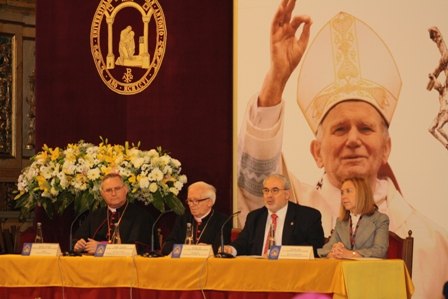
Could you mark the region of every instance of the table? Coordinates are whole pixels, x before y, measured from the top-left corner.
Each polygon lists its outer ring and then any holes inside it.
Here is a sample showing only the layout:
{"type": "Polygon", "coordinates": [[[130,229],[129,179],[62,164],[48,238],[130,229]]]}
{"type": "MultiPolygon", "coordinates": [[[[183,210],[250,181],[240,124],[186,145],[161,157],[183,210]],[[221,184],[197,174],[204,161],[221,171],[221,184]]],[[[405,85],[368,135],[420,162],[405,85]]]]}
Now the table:
{"type": "Polygon", "coordinates": [[[400,299],[410,298],[414,290],[411,279],[402,260],[373,260],[369,259],[353,260],[320,259],[308,260],[271,260],[249,257],[240,257],[233,259],[210,258],[206,259],[194,258],[173,259],[169,257],[156,258],[132,257],[46,257],[11,255],[1,255],[0,260],[0,298],[110,298],[144,298],[148,297],[171,298],[231,298],[232,294],[240,294],[236,298],[243,292],[250,294],[274,294],[276,298],[291,298],[295,293],[312,292],[333,294],[333,299],[350,298],[389,298],[400,299]]]}

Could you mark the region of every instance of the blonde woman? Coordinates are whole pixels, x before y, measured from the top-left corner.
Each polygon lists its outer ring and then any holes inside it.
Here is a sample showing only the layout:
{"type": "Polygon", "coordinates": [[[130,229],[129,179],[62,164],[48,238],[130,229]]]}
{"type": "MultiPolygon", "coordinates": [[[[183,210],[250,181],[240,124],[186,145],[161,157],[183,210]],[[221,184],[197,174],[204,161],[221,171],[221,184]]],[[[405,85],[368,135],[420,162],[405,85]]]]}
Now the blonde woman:
{"type": "Polygon", "coordinates": [[[341,201],[340,214],[338,218],[333,232],[330,239],[318,252],[319,256],[333,258],[350,258],[369,257],[382,258],[386,257],[389,243],[389,219],[387,215],[379,212],[377,207],[374,202],[371,188],[366,179],[360,178],[350,178],[343,181],[341,188],[341,201]]]}

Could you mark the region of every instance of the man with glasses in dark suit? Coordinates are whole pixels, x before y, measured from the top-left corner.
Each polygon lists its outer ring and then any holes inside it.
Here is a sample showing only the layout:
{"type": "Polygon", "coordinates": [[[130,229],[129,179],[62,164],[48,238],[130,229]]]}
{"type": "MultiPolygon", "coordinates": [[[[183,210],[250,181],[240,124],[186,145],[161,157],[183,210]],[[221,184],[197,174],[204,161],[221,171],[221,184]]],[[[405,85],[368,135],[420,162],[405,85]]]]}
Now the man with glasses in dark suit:
{"type": "MultiPolygon", "coordinates": [[[[215,187],[202,181],[191,184],[188,188],[188,193],[186,203],[188,210],[182,215],[177,216],[173,227],[162,248],[162,254],[167,255],[171,252],[174,244],[184,244],[187,236],[187,226],[190,226],[192,230],[191,244],[208,244],[212,245],[215,255],[220,244],[221,227],[229,217],[213,209],[216,199],[216,191],[215,187]]],[[[232,223],[229,221],[224,228],[224,242],[227,243],[230,241],[230,236],[232,223]]]]}
{"type": "Polygon", "coordinates": [[[229,245],[223,247],[225,252],[234,255],[260,255],[267,256],[270,245],[309,245],[313,247],[314,255],[317,256],[317,248],[322,248],[324,241],[324,235],[321,220],[321,215],[319,211],[313,208],[299,205],[290,201],[291,191],[291,187],[288,180],[285,176],[278,174],[271,174],[263,182],[263,191],[264,207],[249,212],[243,229],[236,240],[229,245]]]}

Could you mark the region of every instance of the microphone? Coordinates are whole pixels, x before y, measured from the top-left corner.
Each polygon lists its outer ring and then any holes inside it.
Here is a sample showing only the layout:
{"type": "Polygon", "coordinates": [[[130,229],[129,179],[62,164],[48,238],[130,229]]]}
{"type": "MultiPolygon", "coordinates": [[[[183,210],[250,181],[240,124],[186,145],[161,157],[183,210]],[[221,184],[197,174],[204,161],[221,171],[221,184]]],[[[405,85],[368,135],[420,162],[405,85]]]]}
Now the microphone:
{"type": "Polygon", "coordinates": [[[73,247],[73,227],[76,222],[81,218],[81,216],[85,215],[89,210],[85,210],[77,216],[75,218],[71,223],[70,227],[69,236],[69,251],[64,253],[64,255],[73,256],[82,255],[79,253],[74,252],[73,247]]]}
{"type": "MultiPolygon", "coordinates": [[[[151,245],[150,252],[145,254],[144,256],[149,257],[161,257],[162,255],[162,254],[156,251],[155,252],[154,243],[154,234],[155,228],[157,224],[162,217],[164,215],[168,213],[173,212],[173,209],[171,209],[160,213],[159,215],[154,222],[151,229],[151,245]]],[[[160,246],[162,245],[161,243],[160,246]]]]}
{"type": "Polygon", "coordinates": [[[225,226],[232,218],[240,213],[241,213],[241,211],[237,211],[228,217],[224,222],[221,227],[220,236],[221,240],[220,238],[221,243],[220,245],[221,251],[217,253],[215,257],[220,258],[233,258],[235,257],[231,254],[227,253],[224,252],[224,235],[223,230],[225,226]]]}

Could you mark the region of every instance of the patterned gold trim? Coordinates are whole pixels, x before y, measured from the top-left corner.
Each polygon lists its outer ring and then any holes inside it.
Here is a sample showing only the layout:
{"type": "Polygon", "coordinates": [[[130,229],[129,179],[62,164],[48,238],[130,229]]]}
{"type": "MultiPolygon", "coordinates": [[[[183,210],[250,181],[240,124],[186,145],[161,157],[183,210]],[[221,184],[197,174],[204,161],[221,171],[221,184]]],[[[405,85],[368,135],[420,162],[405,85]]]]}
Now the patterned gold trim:
{"type": "MultiPolygon", "coordinates": [[[[356,19],[350,15],[345,13],[341,13],[330,22],[332,45],[333,60],[335,69],[335,82],[320,91],[313,99],[309,111],[305,112],[315,121],[319,121],[330,108],[335,104],[344,100],[353,99],[363,100],[373,104],[384,113],[389,109],[392,101],[397,101],[389,91],[383,87],[362,77],[360,68],[359,57],[358,42],[356,30],[356,19]]],[[[386,119],[389,119],[387,114],[386,119]]]]}

